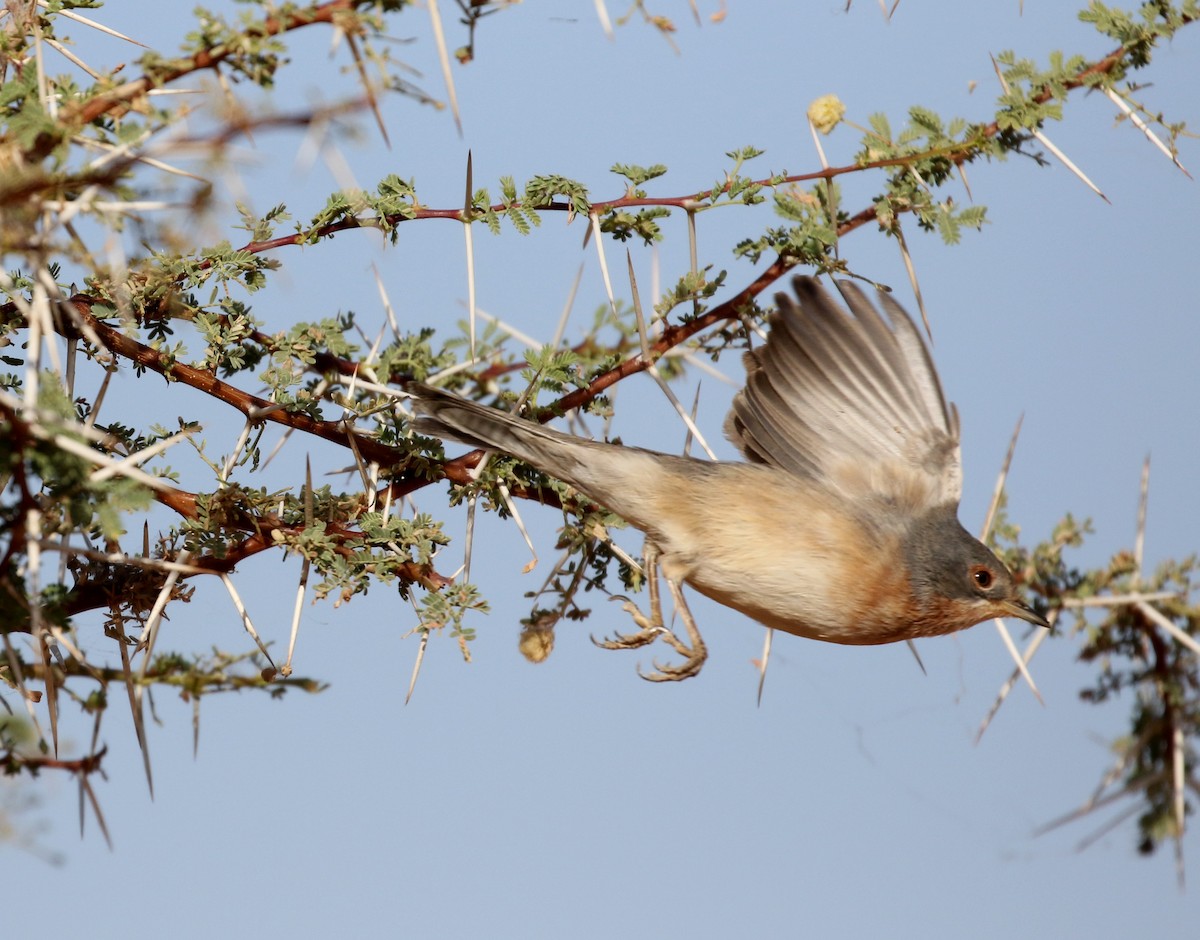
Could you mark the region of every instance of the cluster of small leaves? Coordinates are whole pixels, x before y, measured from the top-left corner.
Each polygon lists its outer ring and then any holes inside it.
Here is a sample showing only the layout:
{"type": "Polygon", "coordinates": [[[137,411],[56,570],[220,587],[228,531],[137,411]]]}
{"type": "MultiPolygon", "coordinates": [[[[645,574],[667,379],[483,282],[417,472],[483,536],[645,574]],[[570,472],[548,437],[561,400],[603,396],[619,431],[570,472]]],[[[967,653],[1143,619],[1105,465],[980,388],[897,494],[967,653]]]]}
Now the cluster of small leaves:
{"type": "Polygon", "coordinates": [[[580,556],[584,560],[589,573],[582,583],[585,590],[607,590],[607,584],[614,580],[625,591],[640,592],[646,584],[642,571],[631,566],[612,550],[612,545],[608,537],[611,531],[624,528],[628,525],[622,518],[595,504],[576,502],[577,511],[564,517],[564,523],[559,536],[558,547],[580,556]],[[615,579],[613,573],[614,564],[616,568],[615,579]]]}
{"type": "Polygon", "coordinates": [[[438,548],[449,543],[449,538],[442,531],[441,524],[424,513],[410,519],[394,514],[385,518],[379,513],[367,513],[355,519],[362,535],[339,534],[335,539],[324,525],[311,525],[294,537],[278,530],[272,533],[276,541],[308,559],[322,579],[313,590],[317,600],[333,596],[337,606],[358,594],[366,594],[372,585],[397,582],[400,596],[408,598],[412,580],[404,576],[404,568],[409,563],[428,564],[438,548]]]}
{"type": "MultiPolygon", "coordinates": [[[[616,241],[623,242],[635,237],[648,245],[662,240],[662,233],[656,220],[670,216],[670,210],[661,206],[632,211],[626,207],[613,206],[605,215],[601,223],[601,231],[612,235],[616,241]]],[[[625,198],[640,199],[646,198],[646,191],[641,188],[642,184],[666,174],[666,165],[658,164],[648,167],[634,165],[614,164],[610,171],[629,180],[625,198]]]]}
{"type": "MultiPolygon", "coordinates": [[[[478,324],[472,347],[469,322],[464,319],[456,321],[457,333],[449,336],[444,340],[442,354],[451,356],[455,362],[474,352],[474,357],[480,361],[506,361],[505,349],[512,339],[512,335],[502,326],[494,321],[478,324]]],[[[448,387],[455,388],[470,384],[471,376],[461,375],[456,382],[448,387]]]]}
{"type": "MultiPolygon", "coordinates": [[[[1194,792],[1198,779],[1195,773],[1197,754],[1192,742],[1196,739],[1198,724],[1194,707],[1181,715],[1182,709],[1170,706],[1168,697],[1139,695],[1132,710],[1130,735],[1115,742],[1115,749],[1133,753],[1124,780],[1128,790],[1142,793],[1143,808],[1138,817],[1138,851],[1144,855],[1152,855],[1164,841],[1179,839],[1182,835],[1175,810],[1176,795],[1172,780],[1175,740],[1168,731],[1178,723],[1182,731],[1184,777],[1190,791],[1194,792]]],[[[1184,799],[1184,818],[1194,813],[1192,799],[1184,799]]]]}
{"type": "Polygon", "coordinates": [[[318,353],[326,353],[341,358],[350,357],[358,351],[358,346],[347,339],[347,334],[354,326],[354,317],[351,312],[313,322],[297,322],[285,333],[277,334],[273,339],[272,357],[276,362],[293,361],[308,366],[315,364],[318,353]]]}
{"type": "Polygon", "coordinates": [[[585,386],[587,381],[580,371],[580,357],[575,351],[568,349],[558,349],[545,345],[537,349],[526,350],[525,355],[527,366],[521,374],[529,383],[536,383],[533,390],[545,390],[556,395],[585,386]]]}
{"type": "Polygon", "coordinates": [[[253,214],[249,208],[239,202],[234,205],[242,220],[236,227],[248,231],[253,242],[263,242],[272,238],[279,223],[288,221],[291,217],[284,204],[277,205],[260,216],[253,214]]]}
{"type": "Polygon", "coordinates": [[[196,314],[193,323],[207,344],[205,355],[197,367],[220,373],[225,379],[240,372],[254,370],[267,353],[261,346],[248,342],[249,338],[262,325],[250,315],[250,308],[242,302],[222,296],[216,304],[220,312],[203,311],[196,314]]]}
{"type": "Polygon", "coordinates": [[[307,226],[297,224],[296,230],[309,245],[315,243],[322,237],[327,237],[335,230],[348,225],[377,227],[395,244],[398,234],[397,226],[401,221],[416,218],[417,198],[413,182],[404,180],[392,173],[381,180],[374,193],[363,190],[333,192],[328,198],[324,207],[311,218],[307,226]]]}
{"type": "Polygon", "coordinates": [[[641,188],[643,184],[653,179],[663,176],[667,173],[667,167],[662,164],[656,164],[650,167],[643,167],[631,164],[629,165],[617,163],[611,167],[611,172],[627,179],[630,183],[626,195],[630,197],[640,198],[646,195],[645,191],[641,188]]]}
{"type": "Polygon", "coordinates": [[[143,55],[138,63],[144,74],[166,78],[189,67],[191,58],[198,54],[220,52],[223,64],[231,73],[235,81],[245,79],[265,89],[273,88],[275,76],[280,67],[288,61],[285,56],[286,47],[281,37],[264,28],[264,23],[249,10],[244,10],[236,23],[231,23],[219,14],[198,6],[194,12],[197,22],[196,28],[186,36],[183,50],[186,58],[167,59],[152,51],[143,55]]]}
{"type": "Polygon", "coordinates": [[[401,594],[407,596],[412,580],[407,566],[430,564],[437,549],[449,542],[439,523],[424,514],[409,518],[366,511],[362,493],[337,492],[327,485],[297,494],[290,490],[274,492],[230,483],[210,493],[197,494],[195,517],[184,521],[180,530],[193,557],[204,555],[221,559],[251,531],[269,526],[272,543],[307,560],[322,579],[314,591],[317,598],[333,596],[339,604],[358,594],[365,594],[373,583],[388,583],[398,580],[401,594]]]}
{"type": "MultiPolygon", "coordinates": [[[[735,164],[726,171],[724,179],[715,183],[709,192],[704,195],[710,207],[725,204],[742,204],[748,206],[763,202],[765,197],[762,193],[764,184],[741,172],[745,163],[762,155],[766,152],[751,145],[725,153],[735,164]]],[[[773,186],[781,184],[786,174],[775,174],[767,184],[773,186]]]]}
{"type": "Polygon", "coordinates": [[[647,246],[662,240],[662,232],[656,220],[670,216],[670,210],[665,207],[658,206],[632,211],[619,207],[614,207],[606,212],[601,222],[601,231],[612,236],[617,242],[625,242],[632,238],[638,239],[647,246]]]}
{"type": "MultiPolygon", "coordinates": [[[[23,149],[32,151],[36,148],[46,148],[46,141],[54,141],[56,145],[51,152],[56,163],[61,163],[68,154],[68,146],[61,127],[51,114],[41,107],[38,91],[38,79],[35,69],[24,69],[0,86],[0,105],[8,114],[4,125],[6,137],[23,149]]],[[[29,175],[9,181],[9,187],[29,181],[29,175]]],[[[5,198],[5,204],[13,200],[5,198]]]]}
{"type": "Polygon", "coordinates": [[[1092,530],[1090,520],[1078,521],[1069,513],[1057,524],[1048,539],[1032,547],[1021,544],[1019,528],[1009,520],[1006,510],[1006,499],[1003,494],[999,500],[988,543],[1013,574],[1015,579],[1035,595],[1033,606],[1044,615],[1056,603],[1067,597],[1087,596],[1097,590],[1088,586],[1094,575],[1068,565],[1064,557],[1065,550],[1079,548],[1092,530]]]}
{"type": "Polygon", "coordinates": [[[627,304],[618,299],[614,304],[602,303],[595,308],[590,326],[583,339],[571,348],[578,358],[579,370],[588,382],[616,367],[629,351],[640,346],[636,318],[627,304]]]}
{"type": "MultiPolygon", "coordinates": [[[[146,487],[123,476],[95,480],[92,461],[59,445],[52,435],[85,447],[96,446],[73,430],[77,425],[68,416],[74,410],[51,375],[41,377],[38,421],[40,436],[18,427],[18,418],[0,418],[0,481],[8,497],[0,506],[0,528],[11,536],[26,532],[26,520],[31,504],[39,508],[39,528],[43,537],[57,535],[66,540],[80,538],[93,544],[111,544],[125,534],[125,516],[146,511],[152,496],[146,487]]],[[[118,596],[130,606],[146,595],[138,587],[148,572],[127,568],[119,572],[103,562],[90,563],[71,558],[63,569],[45,568],[38,600],[43,622],[66,626],[72,600],[93,585],[101,595],[118,596]],[[61,571],[61,581],[57,575],[46,576],[46,571],[61,571]]],[[[31,607],[25,578],[18,573],[17,563],[24,552],[13,545],[18,552],[0,574],[0,629],[28,631],[31,607]]],[[[132,434],[113,434],[126,440],[135,440],[132,434]]]]}
{"type": "Polygon", "coordinates": [[[690,303],[692,308],[679,315],[680,322],[687,323],[706,312],[708,308],[705,302],[714,297],[724,285],[727,277],[727,272],[721,269],[713,278],[708,276],[712,269],[711,264],[698,271],[686,273],[679,278],[673,286],[665,288],[654,308],[657,318],[666,319],[675,308],[690,303]]]}
{"type": "Polygon", "coordinates": [[[395,381],[410,379],[424,381],[432,374],[453,365],[457,360],[453,349],[448,349],[444,343],[436,350],[432,341],[438,332],[432,327],[424,327],[415,332],[402,333],[379,353],[377,362],[372,365],[378,375],[395,381]]]}
{"type": "Polygon", "coordinates": [[[296,676],[281,679],[275,676],[262,660],[257,650],[229,653],[213,647],[211,654],[189,656],[173,653],[162,654],[155,657],[147,670],[146,679],[152,683],[170,685],[179,688],[185,701],[214,693],[259,689],[268,693],[271,698],[280,699],[292,688],[313,694],[324,691],[328,686],[317,680],[296,676]],[[249,665],[253,671],[234,671],[244,665],[249,665]]]}
{"type": "Polygon", "coordinates": [[[418,605],[419,629],[425,631],[449,629],[449,636],[457,640],[464,659],[470,660],[469,644],[477,637],[474,628],[467,626],[464,621],[468,613],[487,613],[490,608],[473,584],[463,582],[457,582],[441,591],[426,593],[418,605]]]}
{"type": "Polygon", "coordinates": [[[957,157],[969,162],[982,154],[1003,154],[1001,144],[984,136],[979,127],[956,118],[945,125],[939,116],[925,108],[912,107],[907,125],[895,137],[886,115],[874,114],[869,117],[870,129],[864,134],[862,148],[855,157],[861,166],[883,161],[903,161],[888,173],[884,191],[873,201],[876,217],[882,231],[892,233],[902,213],[913,213],[924,230],[938,231],[947,244],[958,243],[962,226],[979,229],[986,219],[986,207],[978,205],[958,206],[952,198],[936,199],[933,191],[953,178],[957,157]]]}
{"type": "MultiPolygon", "coordinates": [[[[1178,29],[1200,17],[1200,2],[1193,0],[1174,2],[1167,0],[1150,0],[1142,3],[1135,14],[1125,10],[1109,6],[1096,0],[1091,0],[1088,7],[1079,13],[1079,19],[1094,26],[1096,30],[1120,43],[1127,52],[1129,64],[1134,69],[1141,68],[1149,64],[1152,50],[1159,40],[1171,38],[1178,29]]],[[[1113,80],[1118,80],[1124,76],[1120,71],[1113,74],[1113,80]]]]}
{"type": "Polygon", "coordinates": [[[1066,58],[1058,51],[1051,52],[1049,68],[1043,69],[1030,59],[1018,59],[1013,51],[1003,51],[996,56],[1006,86],[999,99],[1000,106],[995,116],[1001,131],[1030,131],[1041,128],[1047,120],[1062,121],[1062,103],[1068,92],[1068,82],[1074,80],[1087,64],[1086,59],[1079,55],[1066,58]]]}
{"type": "MultiPolygon", "coordinates": [[[[219,559],[226,557],[230,545],[239,541],[243,537],[248,521],[254,519],[256,514],[273,511],[285,494],[269,492],[261,488],[252,488],[230,483],[211,493],[197,493],[195,500],[195,515],[180,522],[179,533],[184,538],[184,546],[193,556],[206,555],[219,559]]],[[[213,464],[214,472],[219,469],[213,464]]]]}
{"type": "Polygon", "coordinates": [[[762,324],[768,315],[770,308],[751,299],[738,309],[738,318],[723,321],[712,329],[698,336],[695,345],[697,352],[709,358],[714,363],[719,362],[721,355],[728,350],[742,351],[752,346],[757,341],[748,324],[762,324]]]}
{"type": "MultiPolygon", "coordinates": [[[[449,542],[440,525],[427,514],[419,514],[410,519],[392,515],[385,517],[379,512],[369,512],[358,517],[357,522],[363,534],[363,545],[396,547],[403,546],[403,556],[418,564],[432,563],[435,553],[449,542]]],[[[350,542],[351,548],[357,544],[350,542]]]]}
{"type": "Polygon", "coordinates": [[[310,323],[296,323],[285,333],[276,334],[272,339],[271,365],[259,375],[269,391],[272,401],[286,406],[289,411],[307,414],[315,419],[320,419],[320,399],[312,393],[317,384],[310,380],[310,373],[321,355],[326,354],[339,358],[346,358],[357,352],[358,347],[347,339],[346,333],[353,326],[353,313],[310,323]]]}
{"type": "Polygon", "coordinates": [[[147,277],[143,303],[134,307],[150,307],[150,302],[171,293],[190,291],[210,282],[214,285],[239,284],[251,293],[266,287],[266,272],[280,268],[279,260],[257,253],[235,248],[226,240],[212,247],[202,249],[196,256],[185,256],[169,252],[155,252],[152,257],[153,277],[147,277]]]}
{"type": "Polygon", "coordinates": [[[482,220],[493,234],[499,235],[501,231],[500,219],[502,215],[509,220],[519,234],[528,235],[534,226],[541,226],[541,218],[537,211],[531,207],[522,204],[514,179],[510,176],[502,176],[500,179],[502,198],[499,212],[493,207],[487,189],[481,189],[475,195],[472,202],[473,216],[482,220]]]}
{"type": "Polygon", "coordinates": [[[488,189],[479,189],[472,196],[468,214],[471,219],[483,221],[492,233],[497,235],[501,233],[501,215],[506,216],[520,234],[527,235],[533,227],[542,225],[539,210],[555,205],[554,196],[566,196],[569,213],[586,215],[592,210],[586,187],[576,181],[560,176],[535,176],[526,183],[523,194],[519,193],[513,176],[501,176],[501,200],[499,210],[491,204],[491,198],[488,189]]]}
{"type": "Polygon", "coordinates": [[[526,183],[523,201],[524,206],[528,209],[549,206],[554,202],[554,197],[561,196],[565,197],[573,214],[588,216],[591,210],[591,204],[586,187],[575,181],[559,175],[539,175],[533,177],[526,183]]]}
{"type": "Polygon", "coordinates": [[[768,228],[762,235],[741,240],[734,248],[734,257],[747,259],[756,264],[766,255],[778,255],[793,264],[811,266],[820,272],[831,273],[842,270],[841,263],[834,254],[838,239],[836,216],[836,187],[822,182],[808,190],[792,187],[776,191],[775,208],[778,214],[793,224],[768,228]]]}
{"type": "MultiPolygon", "coordinates": [[[[0,280],[0,293],[12,300],[18,297],[24,299],[25,295],[33,288],[35,281],[20,268],[7,272],[7,283],[0,280]]],[[[20,324],[20,320],[13,320],[9,325],[13,329],[20,324]]],[[[58,277],[58,271],[56,270],[53,277],[58,277]]]]}

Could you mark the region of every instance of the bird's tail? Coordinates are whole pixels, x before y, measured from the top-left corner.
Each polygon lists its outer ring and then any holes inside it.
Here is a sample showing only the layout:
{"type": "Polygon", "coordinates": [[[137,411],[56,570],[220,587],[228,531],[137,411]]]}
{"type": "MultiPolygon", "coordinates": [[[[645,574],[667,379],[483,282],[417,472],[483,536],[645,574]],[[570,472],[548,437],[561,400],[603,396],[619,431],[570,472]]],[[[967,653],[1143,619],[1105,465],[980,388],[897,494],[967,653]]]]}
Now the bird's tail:
{"type": "Polygon", "coordinates": [[[587,451],[599,445],[551,429],[500,410],[470,401],[450,392],[419,383],[410,383],[405,390],[415,398],[415,416],[411,427],[420,434],[458,441],[470,446],[509,454],[573,485],[579,486],[579,472],[586,460],[587,451]]]}

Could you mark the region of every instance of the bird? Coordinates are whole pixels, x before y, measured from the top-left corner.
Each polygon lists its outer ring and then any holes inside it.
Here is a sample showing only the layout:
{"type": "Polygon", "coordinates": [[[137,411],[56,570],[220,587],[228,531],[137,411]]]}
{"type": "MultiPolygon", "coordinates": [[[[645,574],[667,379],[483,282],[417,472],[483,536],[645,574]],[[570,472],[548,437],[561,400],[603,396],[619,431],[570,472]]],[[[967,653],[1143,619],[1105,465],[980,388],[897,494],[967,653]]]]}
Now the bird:
{"type": "Polygon", "coordinates": [[[686,661],[645,678],[680,679],[697,673],[707,651],[682,598],[682,584],[766,626],[808,639],[844,645],[876,645],[948,634],[992,618],[1014,617],[1045,628],[1050,624],[1022,599],[1012,574],[990,549],[968,532],[957,517],[962,488],[959,415],[946,400],[930,353],[910,315],[886,292],[875,290],[879,310],[859,286],[843,279],[833,282],[844,303],[837,303],[814,277],[796,276],[792,295],[777,293],[765,343],[745,354],[746,383],[735,396],[723,430],[745,461],[712,461],[582,438],[415,381],[405,389],[415,398],[413,431],[516,457],[573,488],[645,533],[647,566],[660,568],[689,632],[690,646],[664,627],[658,606],[657,575],[649,575],[651,617],[630,608],[642,630],[601,644],[619,648],[640,646],[664,634],[686,661]]]}

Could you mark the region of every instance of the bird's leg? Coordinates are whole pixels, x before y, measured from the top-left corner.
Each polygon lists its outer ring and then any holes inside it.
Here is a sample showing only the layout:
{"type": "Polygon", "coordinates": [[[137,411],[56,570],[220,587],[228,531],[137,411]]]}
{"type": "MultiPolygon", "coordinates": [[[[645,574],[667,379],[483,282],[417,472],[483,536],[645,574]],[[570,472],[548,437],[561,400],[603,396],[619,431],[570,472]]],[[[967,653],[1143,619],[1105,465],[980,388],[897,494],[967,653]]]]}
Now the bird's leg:
{"type": "Polygon", "coordinates": [[[630,615],[636,625],[640,628],[637,633],[629,634],[616,633],[612,639],[597,640],[594,636],[590,638],[594,644],[606,649],[634,649],[650,644],[667,631],[663,624],[657,565],[657,548],[648,541],[644,545],[643,562],[649,597],[650,615],[644,614],[631,599],[619,596],[612,599],[623,599],[622,610],[630,615]]]}
{"type": "Polygon", "coordinates": [[[697,675],[707,657],[707,649],[684,597],[679,583],[668,577],[667,582],[677,612],[685,624],[691,645],[684,643],[663,621],[658,580],[658,548],[648,541],[644,548],[644,562],[648,587],[650,616],[643,614],[631,600],[622,605],[641,629],[635,634],[616,634],[614,638],[597,641],[593,636],[593,642],[606,649],[631,649],[647,645],[661,636],[685,661],[677,666],[654,663],[655,672],[638,674],[649,681],[679,681],[697,675]]]}
{"type": "Polygon", "coordinates": [[[684,622],[691,644],[689,648],[672,630],[663,627],[663,635],[667,642],[684,658],[684,662],[678,665],[664,665],[655,661],[654,666],[657,672],[643,673],[639,670],[639,675],[650,681],[680,681],[698,675],[707,657],[707,648],[684,597],[680,583],[668,577],[667,582],[676,611],[684,622]]]}

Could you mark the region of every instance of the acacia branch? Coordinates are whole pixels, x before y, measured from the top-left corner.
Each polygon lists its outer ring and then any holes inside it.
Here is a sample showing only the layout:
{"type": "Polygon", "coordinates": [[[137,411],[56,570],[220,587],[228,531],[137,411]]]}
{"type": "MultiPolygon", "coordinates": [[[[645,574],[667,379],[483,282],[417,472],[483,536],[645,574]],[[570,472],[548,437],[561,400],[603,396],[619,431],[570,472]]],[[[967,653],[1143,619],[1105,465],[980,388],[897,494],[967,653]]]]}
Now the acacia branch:
{"type": "MultiPolygon", "coordinates": [[[[218,378],[215,373],[178,362],[168,355],[133,339],[98,318],[91,312],[92,306],[104,302],[88,295],[77,294],[70,301],[86,327],[90,329],[110,353],[143,368],[158,373],[168,380],[192,387],[231,406],[252,421],[276,423],[349,448],[349,437],[354,435],[354,445],[364,457],[389,470],[400,457],[396,450],[364,435],[355,434],[345,422],[317,420],[304,413],[280,408],[276,403],[252,394],[218,378]]],[[[87,339],[85,333],[73,325],[63,322],[58,331],[67,338],[87,339]]],[[[272,339],[258,331],[255,339],[270,348],[272,339]]]]}
{"type": "Polygon", "coordinates": [[[101,763],[107,752],[107,746],[103,746],[98,752],[76,759],[63,759],[47,756],[9,752],[0,759],[0,766],[3,766],[6,772],[15,773],[23,769],[29,770],[34,773],[42,769],[53,769],[64,770],[72,774],[86,776],[101,769],[101,763]]]}
{"type": "MultiPolygon", "coordinates": [[[[866,161],[791,175],[753,180],[749,186],[771,188],[781,185],[823,180],[831,181],[848,174],[910,165],[924,160],[942,158],[958,166],[972,161],[980,155],[982,142],[994,138],[1001,133],[1000,121],[994,120],[975,129],[971,138],[953,146],[926,149],[895,157],[866,161]]],[[[311,244],[314,240],[361,228],[378,229],[392,228],[404,222],[431,219],[444,219],[460,222],[470,221],[470,215],[462,207],[442,209],[415,206],[404,213],[393,213],[380,218],[344,219],[303,232],[245,243],[238,251],[255,254],[290,246],[311,244]]],[[[664,207],[682,209],[699,209],[713,198],[714,189],[676,196],[658,197],[630,195],[589,204],[592,212],[604,214],[618,209],[664,207]]],[[[1063,83],[1066,93],[1089,86],[1094,78],[1111,72],[1124,63],[1129,50],[1122,45],[1096,61],[1085,66],[1071,79],[1063,83]]],[[[512,208],[538,211],[575,213],[577,209],[569,202],[525,203],[518,200],[509,204],[497,203],[486,208],[478,207],[473,213],[503,214],[512,208]]],[[[877,208],[873,205],[863,209],[839,228],[839,234],[845,234],[877,217],[877,208]]],[[[1055,91],[1047,86],[1030,100],[1036,104],[1044,104],[1057,96],[1055,91]]],[[[732,180],[714,192],[729,193],[734,185],[732,180]]],[[[1183,23],[1190,24],[1194,18],[1184,16],[1183,23]]]]}
{"type": "MultiPolygon", "coordinates": [[[[138,78],[82,102],[64,107],[60,113],[60,122],[68,127],[85,125],[103,116],[119,116],[150,91],[197,72],[216,68],[240,50],[225,45],[197,51],[192,56],[148,71],[138,78]]],[[[254,26],[246,28],[245,33],[257,37],[270,37],[319,23],[332,24],[340,15],[352,12],[361,4],[361,0],[330,0],[306,9],[293,9],[282,15],[271,14],[254,26]]]]}

